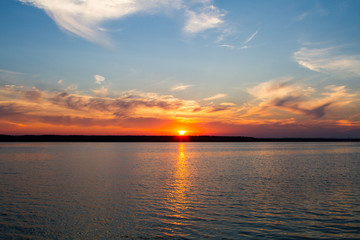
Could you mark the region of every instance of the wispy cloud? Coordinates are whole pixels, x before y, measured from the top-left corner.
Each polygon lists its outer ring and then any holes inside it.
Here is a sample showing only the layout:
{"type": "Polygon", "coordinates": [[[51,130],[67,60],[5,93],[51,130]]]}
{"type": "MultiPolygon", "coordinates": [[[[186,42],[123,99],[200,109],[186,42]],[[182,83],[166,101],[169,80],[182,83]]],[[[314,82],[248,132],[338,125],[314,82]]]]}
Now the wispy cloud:
{"type": "Polygon", "coordinates": [[[174,86],[169,90],[172,91],[182,91],[187,89],[193,86],[194,85],[189,85],[188,83],[188,85],[180,83],[181,84],[178,84],[174,86]]]}
{"type": "Polygon", "coordinates": [[[137,1],[115,0],[107,0],[99,1],[85,0],[81,1],[75,0],[18,0],[22,2],[31,4],[36,7],[43,9],[57,24],[61,29],[68,31],[88,40],[106,46],[110,46],[111,44],[102,30],[101,24],[106,21],[123,18],[129,15],[139,12],[150,10],[159,7],[163,1],[137,1]]]}
{"type": "Polygon", "coordinates": [[[342,76],[353,76],[360,77],[360,55],[344,55],[336,54],[335,48],[329,48],[311,49],[305,47],[294,53],[294,57],[298,64],[313,71],[320,72],[337,74],[336,73],[342,74],[342,76]]]}
{"type": "Polygon", "coordinates": [[[190,33],[198,33],[213,28],[217,28],[224,22],[223,18],[225,14],[223,11],[213,5],[211,1],[206,0],[198,1],[172,0],[173,1],[163,0],[134,0],[130,1],[126,0],[102,0],[100,1],[92,0],[17,0],[29,4],[44,10],[56,23],[60,28],[86,39],[92,42],[106,46],[112,46],[111,42],[106,35],[103,27],[101,26],[104,22],[124,18],[139,13],[159,13],[168,12],[173,10],[182,12],[186,18],[184,31],[190,33]],[[201,7],[197,7],[200,3],[201,7]]]}
{"type": "Polygon", "coordinates": [[[248,43],[253,40],[256,35],[258,34],[258,30],[254,32],[244,43],[244,45],[248,43]]]}
{"type": "Polygon", "coordinates": [[[0,69],[0,82],[9,84],[13,84],[13,83],[18,81],[19,80],[24,80],[28,77],[27,74],[26,74],[19,72],[14,71],[5,69],[0,69]]]}
{"type": "Polygon", "coordinates": [[[94,75],[95,83],[101,85],[104,80],[105,82],[105,77],[104,77],[100,75],[94,75]]]}
{"type": "Polygon", "coordinates": [[[224,102],[219,105],[224,106],[235,106],[237,105],[231,102],[224,102]]]}
{"type": "Polygon", "coordinates": [[[219,45],[219,47],[223,47],[233,49],[235,49],[235,46],[226,44],[221,44],[223,45],[219,45]]]}
{"type": "Polygon", "coordinates": [[[24,73],[12,71],[4,69],[0,69],[0,73],[4,74],[17,75],[21,75],[24,73]]]}
{"type": "Polygon", "coordinates": [[[248,89],[248,92],[259,100],[258,107],[249,109],[248,114],[267,114],[273,109],[281,109],[292,113],[308,115],[319,118],[325,115],[325,110],[334,104],[339,105],[346,105],[356,95],[349,94],[345,86],[338,86],[330,85],[325,88],[326,92],[321,93],[322,97],[313,97],[312,95],[316,93],[314,88],[296,83],[291,81],[291,79],[285,79],[280,81],[270,81],[262,83],[252,88],[248,89]]]}
{"type": "Polygon", "coordinates": [[[320,7],[321,6],[317,6],[317,7],[311,10],[304,12],[300,14],[299,14],[293,18],[293,21],[298,22],[305,20],[307,18],[314,16],[324,16],[329,14],[328,10],[325,9],[320,7]]]}
{"type": "Polygon", "coordinates": [[[304,20],[308,15],[309,17],[309,12],[305,12],[301,14],[300,14],[294,18],[294,21],[300,21],[304,20]]]}
{"type": "Polygon", "coordinates": [[[218,46],[221,47],[227,48],[235,50],[247,49],[251,47],[248,45],[247,44],[251,42],[255,37],[258,33],[258,30],[256,31],[252,34],[239,46],[237,46],[229,44],[222,44],[218,46]]]}
{"type": "Polygon", "coordinates": [[[185,32],[192,33],[196,33],[204,31],[210,29],[219,27],[219,26],[225,22],[222,18],[226,15],[223,12],[213,5],[208,5],[208,6],[201,8],[199,12],[197,12],[189,10],[187,11],[187,15],[188,19],[184,28],[185,32]]]}
{"type": "Polygon", "coordinates": [[[215,95],[207,98],[202,99],[206,101],[214,100],[226,97],[228,95],[221,93],[219,93],[215,95]]]}

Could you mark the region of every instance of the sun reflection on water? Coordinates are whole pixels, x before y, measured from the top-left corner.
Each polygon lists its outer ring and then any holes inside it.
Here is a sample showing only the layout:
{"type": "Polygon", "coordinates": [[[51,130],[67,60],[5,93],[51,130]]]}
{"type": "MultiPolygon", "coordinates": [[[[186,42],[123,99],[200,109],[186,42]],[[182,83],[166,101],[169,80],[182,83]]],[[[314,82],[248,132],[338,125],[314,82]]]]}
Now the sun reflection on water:
{"type": "Polygon", "coordinates": [[[188,201],[187,197],[187,193],[189,189],[189,182],[188,178],[189,174],[187,168],[187,160],[185,152],[185,146],[183,143],[179,143],[179,150],[177,160],[175,166],[174,164],[175,169],[173,177],[173,181],[171,191],[169,195],[168,204],[169,204],[168,209],[169,207],[170,212],[168,216],[171,224],[180,225],[182,224],[181,218],[182,219],[186,218],[185,213],[187,206],[188,201]]]}

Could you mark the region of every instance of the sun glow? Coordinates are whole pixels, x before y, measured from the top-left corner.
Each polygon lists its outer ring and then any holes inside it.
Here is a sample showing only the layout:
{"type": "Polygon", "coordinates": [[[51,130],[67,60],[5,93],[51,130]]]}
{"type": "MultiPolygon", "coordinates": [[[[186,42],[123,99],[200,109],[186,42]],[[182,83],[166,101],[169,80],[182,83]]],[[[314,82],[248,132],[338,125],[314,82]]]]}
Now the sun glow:
{"type": "Polygon", "coordinates": [[[180,133],[178,134],[182,136],[185,135],[186,131],[184,130],[179,130],[178,132],[180,133]]]}

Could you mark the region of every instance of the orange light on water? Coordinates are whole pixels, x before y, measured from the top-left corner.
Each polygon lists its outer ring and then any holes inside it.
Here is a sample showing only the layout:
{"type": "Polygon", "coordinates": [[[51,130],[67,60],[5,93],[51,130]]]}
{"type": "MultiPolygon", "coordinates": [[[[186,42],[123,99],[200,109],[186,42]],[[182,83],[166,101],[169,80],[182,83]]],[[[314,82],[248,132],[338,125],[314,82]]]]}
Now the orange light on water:
{"type": "Polygon", "coordinates": [[[185,135],[186,131],[184,130],[179,130],[178,132],[180,133],[178,134],[182,136],[185,135]]]}

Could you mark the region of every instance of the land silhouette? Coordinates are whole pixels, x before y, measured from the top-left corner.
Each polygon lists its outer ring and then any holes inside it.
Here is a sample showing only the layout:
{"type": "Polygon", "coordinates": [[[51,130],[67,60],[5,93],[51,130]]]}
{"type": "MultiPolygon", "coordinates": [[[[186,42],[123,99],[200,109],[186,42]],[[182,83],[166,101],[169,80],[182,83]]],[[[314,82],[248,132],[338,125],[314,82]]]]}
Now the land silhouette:
{"type": "Polygon", "coordinates": [[[137,135],[69,135],[0,135],[0,142],[352,142],[359,142],[360,139],[356,138],[259,138],[243,136],[155,136],[143,135],[145,136],[137,135]]]}

